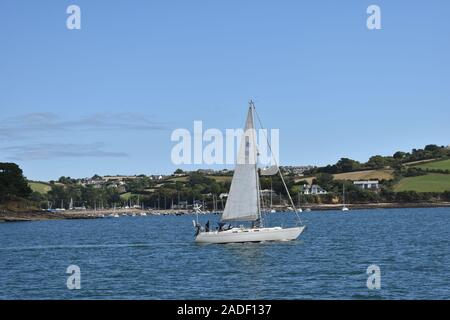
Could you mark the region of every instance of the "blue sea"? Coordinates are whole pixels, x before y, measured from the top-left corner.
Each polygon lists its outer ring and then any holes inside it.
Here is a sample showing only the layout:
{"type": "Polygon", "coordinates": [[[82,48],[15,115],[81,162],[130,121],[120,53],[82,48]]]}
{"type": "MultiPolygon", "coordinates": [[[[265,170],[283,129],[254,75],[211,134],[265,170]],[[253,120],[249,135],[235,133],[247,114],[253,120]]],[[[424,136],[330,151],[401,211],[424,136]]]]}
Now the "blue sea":
{"type": "MultiPolygon", "coordinates": [[[[450,299],[450,208],[421,208],[423,209],[354,210],[347,213],[336,211],[302,213],[301,217],[307,228],[297,241],[280,243],[204,245],[194,243],[193,216],[162,216],[128,217],[87,220],[65,220],[7,223],[0,223],[0,299],[450,299]],[[66,271],[71,264],[80,267],[80,290],[68,290],[66,283],[69,275],[66,271]],[[371,264],[380,267],[380,289],[367,289],[367,269],[371,264]]],[[[287,226],[295,222],[295,216],[289,212],[266,215],[267,224],[287,226]]],[[[208,220],[215,223],[219,217],[215,215],[204,215],[199,218],[204,223],[208,220]]]]}

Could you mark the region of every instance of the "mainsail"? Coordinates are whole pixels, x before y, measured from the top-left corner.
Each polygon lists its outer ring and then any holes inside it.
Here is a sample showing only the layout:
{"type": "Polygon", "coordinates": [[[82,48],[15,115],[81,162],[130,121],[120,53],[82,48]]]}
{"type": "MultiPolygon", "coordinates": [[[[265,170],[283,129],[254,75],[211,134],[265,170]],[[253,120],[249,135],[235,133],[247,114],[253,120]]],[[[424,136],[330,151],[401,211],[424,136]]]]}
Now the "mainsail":
{"type": "Polygon", "coordinates": [[[251,103],[249,109],[243,136],[242,137],[236,165],[228,197],[221,221],[254,221],[260,219],[259,180],[257,170],[257,156],[256,135],[254,126],[253,109],[253,103],[251,103]]]}

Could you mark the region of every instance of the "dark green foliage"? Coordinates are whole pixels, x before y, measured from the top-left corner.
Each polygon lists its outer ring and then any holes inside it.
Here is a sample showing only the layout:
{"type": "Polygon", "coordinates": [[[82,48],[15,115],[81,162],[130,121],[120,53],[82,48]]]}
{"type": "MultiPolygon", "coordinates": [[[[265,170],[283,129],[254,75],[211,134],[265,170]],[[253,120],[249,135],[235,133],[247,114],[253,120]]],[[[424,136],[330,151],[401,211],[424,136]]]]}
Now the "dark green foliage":
{"type": "Polygon", "coordinates": [[[27,198],[32,192],[21,170],[17,164],[13,163],[0,163],[0,202],[16,197],[27,198]]]}
{"type": "Polygon", "coordinates": [[[446,191],[442,193],[441,198],[442,200],[446,201],[450,201],[450,191],[446,191]]]}
{"type": "Polygon", "coordinates": [[[65,184],[72,184],[76,183],[76,179],[73,179],[69,177],[65,177],[63,176],[58,179],[58,182],[65,184]]]}
{"type": "Polygon", "coordinates": [[[403,174],[404,177],[410,177],[419,176],[427,174],[426,170],[420,169],[422,168],[412,167],[408,167],[404,173],[403,174]]]}
{"type": "Polygon", "coordinates": [[[337,174],[338,173],[350,172],[354,171],[361,170],[363,167],[360,162],[347,158],[342,158],[334,165],[329,165],[325,167],[313,169],[313,171],[315,171],[321,173],[337,174]]]}
{"type": "Polygon", "coordinates": [[[414,191],[404,191],[400,192],[397,192],[396,195],[396,201],[399,202],[404,202],[409,203],[414,202],[418,202],[422,201],[422,198],[419,193],[418,193],[414,191]]]}
{"type": "Polygon", "coordinates": [[[392,157],[386,157],[378,155],[374,156],[372,156],[366,164],[365,166],[372,169],[380,169],[389,166],[393,166],[397,161],[392,157]]]}
{"type": "MultiPolygon", "coordinates": [[[[410,162],[432,159],[444,159],[450,157],[450,149],[443,146],[432,145],[428,145],[423,149],[413,149],[411,153],[399,151],[394,153],[393,156],[386,156],[376,155],[371,157],[365,164],[348,158],[341,158],[336,164],[323,167],[315,168],[305,172],[305,175],[314,175],[318,173],[325,173],[334,174],[350,172],[362,170],[377,169],[388,167],[392,168],[396,170],[401,170],[402,164],[410,162]]],[[[411,174],[415,174],[412,171],[411,174]]]]}

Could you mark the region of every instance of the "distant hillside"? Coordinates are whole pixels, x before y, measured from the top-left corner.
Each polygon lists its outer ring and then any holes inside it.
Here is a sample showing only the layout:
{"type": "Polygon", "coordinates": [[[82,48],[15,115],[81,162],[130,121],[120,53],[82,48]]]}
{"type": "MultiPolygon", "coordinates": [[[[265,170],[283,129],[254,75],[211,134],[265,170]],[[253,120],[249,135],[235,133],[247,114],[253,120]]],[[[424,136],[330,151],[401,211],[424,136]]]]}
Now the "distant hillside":
{"type": "Polygon", "coordinates": [[[414,165],[414,167],[423,169],[440,170],[450,170],[450,159],[446,159],[448,160],[435,161],[427,162],[422,164],[414,165]]]}
{"type": "MultiPolygon", "coordinates": [[[[334,180],[346,180],[350,181],[367,180],[390,180],[394,179],[394,169],[379,169],[375,170],[366,170],[343,173],[335,174],[332,175],[334,180]]],[[[305,181],[311,184],[316,177],[312,176],[310,177],[300,177],[295,179],[295,182],[305,181]]]]}
{"type": "Polygon", "coordinates": [[[28,186],[32,189],[33,192],[37,192],[42,194],[46,194],[51,190],[51,186],[47,183],[41,182],[37,182],[31,181],[33,182],[28,182],[28,186]]]}
{"type": "Polygon", "coordinates": [[[444,192],[450,190],[450,175],[448,174],[429,173],[429,174],[419,176],[402,178],[394,187],[395,192],[407,191],[426,192],[444,192]]]}
{"type": "Polygon", "coordinates": [[[394,170],[392,169],[380,169],[376,170],[369,170],[350,172],[346,173],[334,174],[333,176],[335,180],[349,180],[353,181],[362,180],[390,180],[394,178],[394,170]]]}
{"type": "MultiPolygon", "coordinates": [[[[423,201],[435,202],[450,201],[450,147],[428,145],[421,149],[414,149],[409,152],[398,151],[388,156],[374,155],[365,162],[361,162],[347,158],[341,158],[336,163],[322,167],[305,166],[301,167],[284,167],[284,181],[278,175],[259,177],[262,190],[272,190],[276,195],[273,200],[277,206],[288,203],[285,184],[295,200],[304,203],[330,204],[340,201],[345,187],[348,202],[354,203],[375,203],[388,202],[409,203],[423,201]],[[368,190],[352,183],[359,180],[377,180],[381,182],[378,188],[368,190]],[[304,184],[319,184],[325,192],[310,194],[304,184]]],[[[99,206],[108,208],[138,205],[161,209],[190,205],[195,201],[200,201],[208,208],[213,208],[221,194],[229,193],[232,171],[203,169],[188,172],[178,169],[171,175],[102,176],[96,175],[89,178],[74,178],[62,176],[56,181],[45,182],[35,181],[26,181],[17,165],[9,163],[0,164],[5,168],[0,173],[0,197],[5,205],[7,199],[16,201],[7,203],[7,211],[21,210],[25,207],[47,208],[47,206],[64,206],[68,208],[70,202],[75,207],[98,208],[99,206]]],[[[220,201],[222,206],[226,199],[220,201]]]]}
{"type": "MultiPolygon", "coordinates": [[[[210,175],[206,175],[207,177],[216,181],[217,182],[230,182],[232,179],[232,175],[228,176],[210,175]]],[[[189,176],[185,175],[187,176],[180,176],[166,179],[164,182],[186,182],[189,180],[189,176]]]]}

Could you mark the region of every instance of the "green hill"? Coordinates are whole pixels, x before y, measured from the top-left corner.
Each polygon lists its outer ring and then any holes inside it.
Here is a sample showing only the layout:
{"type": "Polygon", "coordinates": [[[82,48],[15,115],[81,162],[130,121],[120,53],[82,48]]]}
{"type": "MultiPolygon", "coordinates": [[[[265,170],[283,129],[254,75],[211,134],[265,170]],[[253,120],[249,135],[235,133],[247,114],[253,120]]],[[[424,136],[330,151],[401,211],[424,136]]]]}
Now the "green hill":
{"type": "Polygon", "coordinates": [[[426,175],[411,177],[407,177],[400,180],[394,188],[396,192],[406,191],[427,192],[439,192],[450,191],[450,175],[444,174],[431,173],[426,175]]]}
{"type": "Polygon", "coordinates": [[[120,199],[123,200],[127,201],[131,198],[132,194],[131,192],[127,192],[125,193],[124,193],[120,195],[120,199]]]}
{"type": "Polygon", "coordinates": [[[37,192],[42,194],[46,194],[51,190],[51,186],[45,183],[41,182],[28,182],[29,187],[31,188],[33,192],[37,192]]]}
{"type": "Polygon", "coordinates": [[[428,162],[416,165],[414,165],[414,167],[424,169],[433,169],[446,170],[450,170],[450,159],[448,159],[446,160],[436,161],[428,162]]]}

